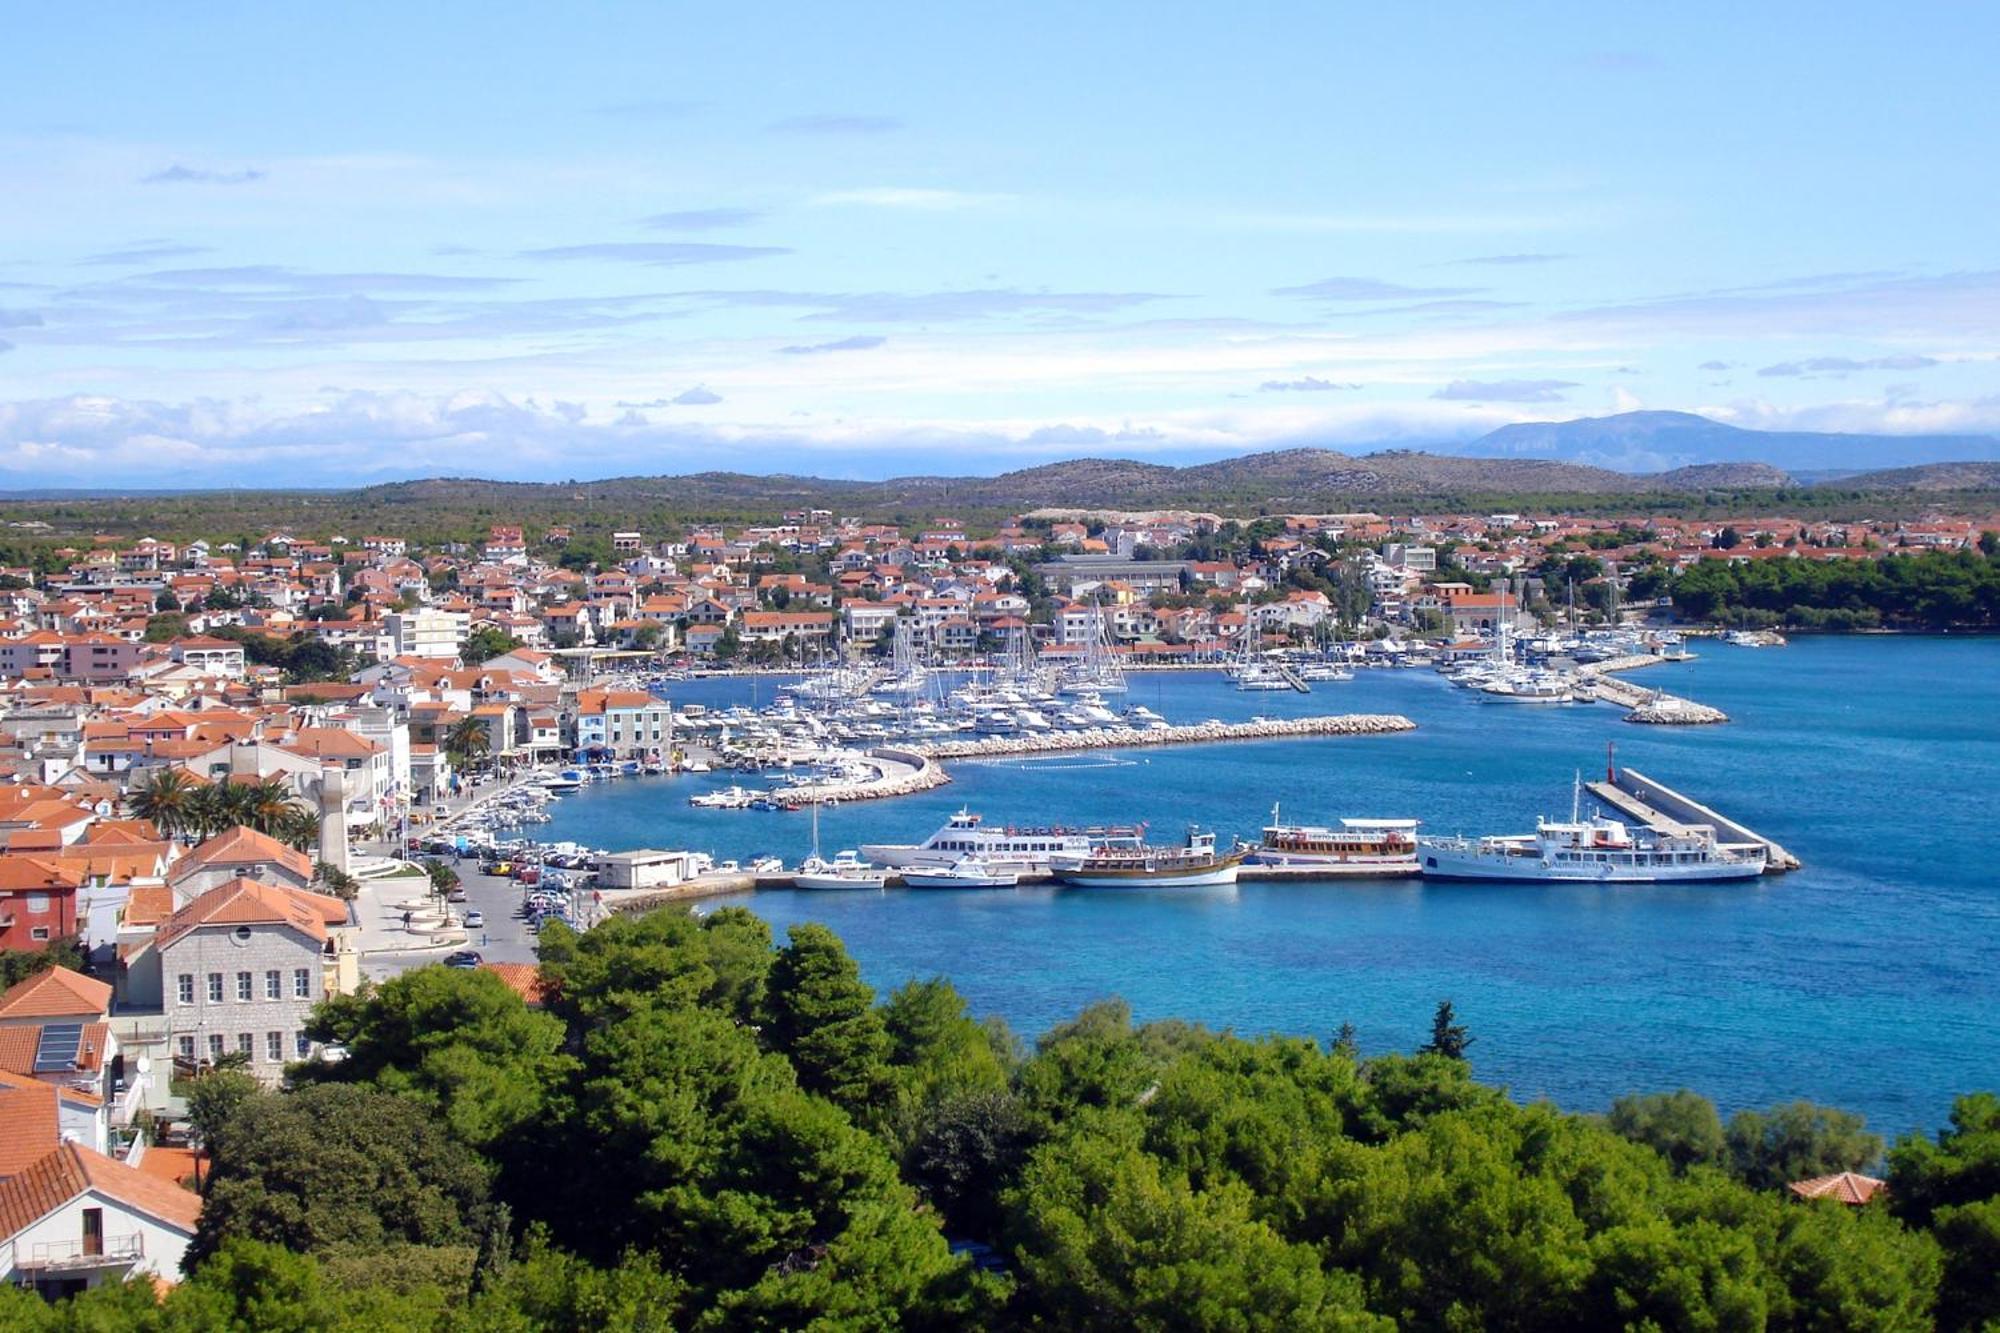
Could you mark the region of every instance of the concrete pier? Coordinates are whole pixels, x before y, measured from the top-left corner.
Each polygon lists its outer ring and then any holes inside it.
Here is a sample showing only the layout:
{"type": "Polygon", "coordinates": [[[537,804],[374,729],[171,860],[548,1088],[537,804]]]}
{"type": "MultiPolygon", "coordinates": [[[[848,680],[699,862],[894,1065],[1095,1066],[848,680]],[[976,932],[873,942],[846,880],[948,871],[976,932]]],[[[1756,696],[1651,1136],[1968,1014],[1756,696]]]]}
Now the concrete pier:
{"type": "Polygon", "coordinates": [[[1780,845],[1716,811],[1628,767],[1613,770],[1614,781],[1594,781],[1586,785],[1594,797],[1627,818],[1663,832],[1681,833],[1690,825],[1707,825],[1715,829],[1718,843],[1726,847],[1749,848],[1760,847],[1765,850],[1767,873],[1779,873],[1800,868],[1800,861],[1780,845]]]}

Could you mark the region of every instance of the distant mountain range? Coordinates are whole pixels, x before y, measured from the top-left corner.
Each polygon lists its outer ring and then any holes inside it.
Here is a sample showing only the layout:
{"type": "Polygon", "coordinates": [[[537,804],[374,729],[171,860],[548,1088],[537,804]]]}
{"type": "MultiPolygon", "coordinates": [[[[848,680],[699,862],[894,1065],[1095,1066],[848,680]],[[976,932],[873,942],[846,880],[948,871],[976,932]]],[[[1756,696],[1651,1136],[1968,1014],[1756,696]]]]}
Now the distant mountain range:
{"type": "Polygon", "coordinates": [[[1641,411],[1552,423],[1523,423],[1503,427],[1467,443],[1462,452],[1471,456],[1557,460],[1634,473],[1656,472],[1696,464],[1756,462],[1793,472],[1868,471],[1933,463],[2000,458],[2000,437],[1968,435],[1905,436],[1747,430],[1684,412],[1641,411]]]}
{"type": "MultiPolygon", "coordinates": [[[[1506,426],[1463,446],[1430,451],[1388,449],[1362,454],[1317,448],[1289,448],[1181,467],[1121,459],[1077,459],[987,476],[907,476],[878,481],[722,472],[549,483],[443,478],[387,483],[359,490],[315,492],[319,504],[468,506],[550,513],[581,505],[745,514],[813,506],[858,513],[962,507],[1017,511],[1061,507],[1327,510],[1376,504],[1388,499],[1446,502],[1458,497],[1680,495],[1810,486],[1862,491],[1935,492],[2000,488],[2000,460],[1999,438],[1978,436],[1871,436],[1742,430],[1684,412],[1637,412],[1608,417],[1506,426]]],[[[13,492],[13,500],[106,497],[114,492],[13,492]]],[[[280,492],[217,492],[202,496],[206,505],[280,492]]]]}
{"type": "MultiPolygon", "coordinates": [[[[1325,449],[1293,447],[1182,467],[1118,459],[1076,459],[984,477],[910,476],[874,482],[720,472],[554,484],[441,479],[387,484],[360,493],[365,502],[560,506],[566,503],[727,507],[740,510],[822,506],[859,512],[959,506],[1022,510],[1059,507],[1150,509],[1180,507],[1329,509],[1385,498],[1532,495],[1631,495],[1771,489],[1809,484],[1756,455],[1764,446],[1796,458],[1810,447],[1825,485],[1858,490],[1936,491],[2000,487],[2000,462],[1937,462],[1882,471],[1859,471],[1835,461],[1858,458],[1892,438],[1743,431],[1688,414],[1648,412],[1562,423],[1508,426],[1466,446],[1465,454],[1393,449],[1358,455],[1325,449]],[[1590,455],[1702,459],[1649,470],[1624,470],[1577,460],[1590,455]]],[[[1936,448],[1980,448],[2000,458],[2000,440],[1977,437],[1895,437],[1896,453],[1922,455],[1936,448]]]]}

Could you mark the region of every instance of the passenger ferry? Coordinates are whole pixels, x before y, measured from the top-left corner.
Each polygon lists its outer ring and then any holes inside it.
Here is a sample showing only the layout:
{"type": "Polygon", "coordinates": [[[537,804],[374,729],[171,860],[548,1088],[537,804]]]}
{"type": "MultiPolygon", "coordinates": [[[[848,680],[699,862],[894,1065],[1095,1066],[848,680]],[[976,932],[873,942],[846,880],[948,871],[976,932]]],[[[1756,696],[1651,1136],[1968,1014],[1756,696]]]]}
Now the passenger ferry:
{"type": "Polygon", "coordinates": [[[1048,874],[1053,855],[1083,856],[1102,846],[1140,846],[1144,827],[1022,827],[987,825],[979,815],[963,808],[922,844],[866,844],[859,850],[870,863],[895,869],[947,868],[970,856],[992,870],[1029,874],[1048,874]]]}
{"type": "Polygon", "coordinates": [[[1413,819],[1340,819],[1338,828],[1283,824],[1278,806],[1274,804],[1270,823],[1262,831],[1262,840],[1250,853],[1250,864],[1280,867],[1309,868],[1329,874],[1397,876],[1418,874],[1416,830],[1420,821],[1413,819]]]}
{"type": "Polygon", "coordinates": [[[1418,839],[1424,878],[1520,882],[1655,883],[1724,881],[1756,878],[1766,870],[1766,848],[1720,846],[1711,825],[1677,825],[1670,829],[1634,828],[1603,816],[1582,820],[1574,808],[1570,822],[1539,820],[1534,834],[1418,839]]]}
{"type": "Polygon", "coordinates": [[[1184,887],[1230,886],[1236,883],[1240,865],[1249,853],[1247,847],[1224,853],[1218,849],[1215,834],[1190,830],[1185,847],[1104,845],[1084,854],[1058,854],[1052,858],[1051,868],[1056,877],[1069,886],[1088,888],[1184,887]]]}

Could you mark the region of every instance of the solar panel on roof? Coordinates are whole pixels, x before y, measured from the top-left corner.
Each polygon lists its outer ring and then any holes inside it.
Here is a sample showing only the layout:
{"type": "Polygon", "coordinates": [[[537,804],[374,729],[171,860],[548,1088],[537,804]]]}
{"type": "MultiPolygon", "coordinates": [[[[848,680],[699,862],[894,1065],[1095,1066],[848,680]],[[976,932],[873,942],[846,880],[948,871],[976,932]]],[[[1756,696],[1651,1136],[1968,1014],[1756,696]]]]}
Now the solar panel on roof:
{"type": "Polygon", "coordinates": [[[50,1024],[42,1028],[33,1068],[36,1073],[66,1070],[74,1068],[81,1043],[83,1030],[83,1024],[50,1024]]]}

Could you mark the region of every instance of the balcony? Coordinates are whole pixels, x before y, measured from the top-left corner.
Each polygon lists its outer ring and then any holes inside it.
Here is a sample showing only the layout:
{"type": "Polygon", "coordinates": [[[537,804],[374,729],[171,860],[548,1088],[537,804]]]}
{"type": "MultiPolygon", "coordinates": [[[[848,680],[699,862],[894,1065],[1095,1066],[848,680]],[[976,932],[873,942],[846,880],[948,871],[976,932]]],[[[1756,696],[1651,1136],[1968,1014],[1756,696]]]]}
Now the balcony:
{"type": "Polygon", "coordinates": [[[82,1240],[66,1242],[38,1242],[31,1245],[22,1267],[47,1272],[73,1271],[127,1266],[144,1258],[144,1237],[140,1232],[127,1235],[105,1237],[101,1243],[82,1240]]]}

